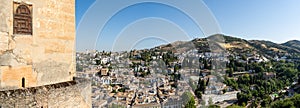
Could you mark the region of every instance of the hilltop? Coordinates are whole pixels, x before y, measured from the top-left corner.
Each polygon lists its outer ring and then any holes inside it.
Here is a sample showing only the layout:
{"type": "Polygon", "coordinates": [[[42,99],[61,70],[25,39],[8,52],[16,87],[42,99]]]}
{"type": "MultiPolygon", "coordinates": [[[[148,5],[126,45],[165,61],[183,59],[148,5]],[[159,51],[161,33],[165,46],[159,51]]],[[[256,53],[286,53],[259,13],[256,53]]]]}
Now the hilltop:
{"type": "Polygon", "coordinates": [[[282,45],[292,48],[296,49],[300,51],[300,41],[298,40],[293,40],[289,41],[285,43],[281,44],[282,45]]]}
{"type": "Polygon", "coordinates": [[[168,45],[161,45],[151,49],[152,50],[156,50],[171,51],[179,53],[182,53],[187,51],[191,49],[197,49],[199,53],[204,52],[213,52],[209,49],[215,48],[211,46],[217,45],[219,50],[222,49],[226,49],[225,53],[226,52],[228,52],[232,54],[260,54],[268,58],[273,58],[276,56],[285,56],[294,55],[299,56],[300,54],[300,41],[296,40],[292,40],[282,44],[280,44],[265,40],[248,40],[235,37],[231,36],[227,36],[222,34],[215,34],[217,35],[213,35],[206,38],[197,38],[190,41],[179,41],[167,44],[168,45]]]}

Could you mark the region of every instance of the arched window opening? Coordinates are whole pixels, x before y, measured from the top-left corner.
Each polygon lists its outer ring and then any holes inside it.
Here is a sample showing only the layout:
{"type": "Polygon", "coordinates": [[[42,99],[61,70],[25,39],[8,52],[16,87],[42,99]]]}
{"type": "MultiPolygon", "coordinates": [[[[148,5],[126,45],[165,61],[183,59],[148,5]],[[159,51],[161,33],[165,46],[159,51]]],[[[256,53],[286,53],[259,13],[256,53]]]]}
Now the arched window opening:
{"type": "Polygon", "coordinates": [[[17,6],[16,10],[14,12],[14,20],[13,24],[14,30],[13,29],[14,34],[33,35],[32,34],[32,14],[31,9],[26,5],[22,4],[18,6],[17,6]]]}

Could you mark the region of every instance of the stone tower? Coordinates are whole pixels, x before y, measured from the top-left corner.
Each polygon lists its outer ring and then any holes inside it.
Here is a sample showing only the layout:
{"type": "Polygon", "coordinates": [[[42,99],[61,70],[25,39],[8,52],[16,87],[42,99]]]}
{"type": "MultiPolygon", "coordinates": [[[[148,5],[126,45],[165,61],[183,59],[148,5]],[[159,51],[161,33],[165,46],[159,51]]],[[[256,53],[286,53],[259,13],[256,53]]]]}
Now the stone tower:
{"type": "Polygon", "coordinates": [[[37,107],[41,108],[45,107],[80,108],[87,108],[91,107],[91,85],[89,80],[77,78],[74,78],[75,74],[75,0],[0,0],[0,107],[10,108],[13,107],[25,108],[32,107],[37,107]]]}
{"type": "Polygon", "coordinates": [[[0,88],[10,88],[31,87],[52,84],[73,80],[75,72],[75,42],[75,0],[1,0],[0,3],[0,88]]]}

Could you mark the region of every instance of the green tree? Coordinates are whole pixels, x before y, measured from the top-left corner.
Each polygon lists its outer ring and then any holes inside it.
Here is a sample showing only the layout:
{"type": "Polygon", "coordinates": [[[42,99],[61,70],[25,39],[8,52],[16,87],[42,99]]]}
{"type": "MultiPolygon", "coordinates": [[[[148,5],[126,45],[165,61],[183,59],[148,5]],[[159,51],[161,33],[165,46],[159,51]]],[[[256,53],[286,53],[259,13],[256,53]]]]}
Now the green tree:
{"type": "Polygon", "coordinates": [[[113,103],[109,108],[126,108],[124,106],[116,104],[113,103]]]}
{"type": "Polygon", "coordinates": [[[268,107],[270,105],[271,101],[272,101],[270,96],[265,96],[261,103],[261,106],[264,107],[268,107]]]}
{"type": "Polygon", "coordinates": [[[195,90],[200,91],[203,93],[205,92],[206,87],[206,83],[204,79],[199,78],[197,88],[197,89],[195,90]]]}
{"type": "Polygon", "coordinates": [[[293,105],[295,104],[291,101],[286,101],[282,104],[281,108],[297,108],[293,105]]]}
{"type": "Polygon", "coordinates": [[[212,105],[213,103],[213,101],[211,97],[210,97],[208,101],[209,105],[212,105]]]}
{"type": "Polygon", "coordinates": [[[202,92],[200,90],[196,90],[195,95],[196,93],[197,98],[200,99],[202,98],[202,92]]]}
{"type": "Polygon", "coordinates": [[[233,76],[234,71],[233,68],[229,68],[228,72],[228,76],[230,77],[234,77],[233,76]]]}
{"type": "Polygon", "coordinates": [[[256,65],[255,70],[256,73],[263,72],[266,70],[262,67],[264,66],[257,66],[256,65]]]}
{"type": "Polygon", "coordinates": [[[188,92],[184,92],[181,97],[181,98],[183,101],[184,106],[185,104],[185,108],[196,108],[195,104],[194,95],[193,97],[192,93],[188,92]]]}
{"type": "Polygon", "coordinates": [[[241,93],[243,92],[237,94],[237,96],[239,105],[242,105],[247,103],[251,98],[252,97],[251,94],[247,93],[241,93]]]}
{"type": "Polygon", "coordinates": [[[207,105],[206,104],[206,103],[203,99],[201,102],[202,107],[203,106],[207,105]]]}
{"type": "Polygon", "coordinates": [[[298,75],[298,82],[300,85],[300,75],[298,75]]]}
{"type": "Polygon", "coordinates": [[[208,59],[204,59],[203,61],[204,67],[204,69],[210,69],[209,64],[207,60],[208,59]]]}
{"type": "Polygon", "coordinates": [[[300,94],[296,94],[291,100],[293,101],[295,107],[300,108],[300,94]]]}
{"type": "Polygon", "coordinates": [[[290,100],[292,99],[284,99],[286,100],[281,100],[273,102],[271,106],[273,108],[297,108],[294,106],[294,102],[290,100]]]}
{"type": "Polygon", "coordinates": [[[185,108],[196,108],[195,103],[194,97],[191,97],[187,104],[186,103],[185,108]]]}
{"type": "Polygon", "coordinates": [[[208,108],[222,108],[220,106],[216,105],[209,105],[208,108]]]}
{"type": "Polygon", "coordinates": [[[193,85],[193,80],[191,79],[189,79],[189,82],[188,82],[190,86],[192,89],[192,90],[196,90],[197,88],[197,87],[194,83],[193,85]]]}
{"type": "Polygon", "coordinates": [[[244,107],[236,105],[232,105],[230,106],[226,107],[228,108],[244,108],[244,107]]]}

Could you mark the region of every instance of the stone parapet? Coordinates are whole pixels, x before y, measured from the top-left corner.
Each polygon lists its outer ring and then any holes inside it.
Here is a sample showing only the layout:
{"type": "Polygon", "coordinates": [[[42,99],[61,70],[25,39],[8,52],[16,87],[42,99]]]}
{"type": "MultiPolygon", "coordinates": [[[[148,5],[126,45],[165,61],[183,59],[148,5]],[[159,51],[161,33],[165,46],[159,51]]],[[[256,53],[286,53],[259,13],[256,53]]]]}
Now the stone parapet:
{"type": "Polygon", "coordinates": [[[4,89],[0,90],[0,107],[9,108],[16,108],[14,107],[22,108],[34,107],[53,108],[51,107],[59,108],[57,107],[64,108],[90,108],[91,106],[91,84],[90,80],[79,78],[74,78],[74,80],[72,81],[65,82],[47,85],[42,86],[32,87],[20,89],[12,89],[14,90],[4,89]]]}

